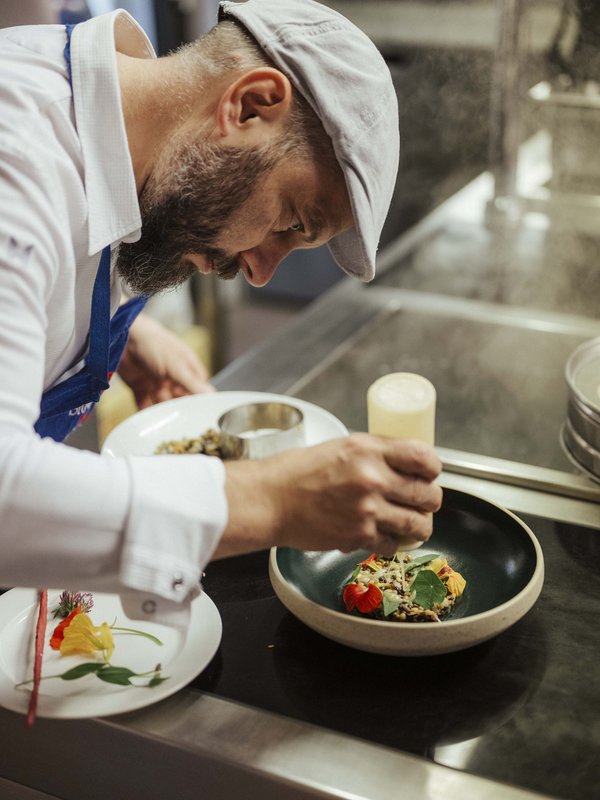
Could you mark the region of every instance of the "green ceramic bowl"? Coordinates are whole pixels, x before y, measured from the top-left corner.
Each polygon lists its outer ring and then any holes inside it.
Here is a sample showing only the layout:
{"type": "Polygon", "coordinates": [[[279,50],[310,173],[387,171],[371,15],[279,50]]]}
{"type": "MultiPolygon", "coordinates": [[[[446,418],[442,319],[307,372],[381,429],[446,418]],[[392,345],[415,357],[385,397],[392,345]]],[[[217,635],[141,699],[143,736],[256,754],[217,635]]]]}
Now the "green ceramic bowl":
{"type": "Polygon", "coordinates": [[[541,547],[531,530],[511,512],[479,497],[452,489],[445,489],[443,507],[434,515],[434,531],[429,541],[419,549],[418,554],[439,553],[467,580],[467,588],[449,616],[442,623],[394,623],[365,618],[345,613],[342,599],[342,590],[357,562],[369,555],[365,550],[346,554],[339,552],[304,552],[286,548],[274,548],[270,555],[270,577],[275,593],[288,609],[308,626],[325,636],[343,644],[362,650],[391,655],[432,655],[464,649],[490,639],[519,620],[534,604],[542,588],[544,571],[541,547]]]}

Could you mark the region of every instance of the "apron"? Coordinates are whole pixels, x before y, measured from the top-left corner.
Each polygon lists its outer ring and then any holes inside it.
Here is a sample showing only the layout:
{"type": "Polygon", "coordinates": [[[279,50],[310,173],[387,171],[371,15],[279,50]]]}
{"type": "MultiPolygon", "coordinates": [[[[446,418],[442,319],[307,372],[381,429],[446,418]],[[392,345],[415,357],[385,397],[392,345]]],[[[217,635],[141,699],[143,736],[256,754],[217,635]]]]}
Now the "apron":
{"type": "MultiPolygon", "coordinates": [[[[126,345],[130,326],[144,306],[147,298],[142,296],[131,299],[117,310],[114,316],[110,319],[110,271],[111,249],[109,244],[102,252],[99,266],[93,288],[88,351],[82,368],[75,374],[43,393],[40,408],[40,415],[34,426],[35,431],[42,437],[49,437],[57,441],[63,441],[75,427],[88,417],[104,390],[108,388],[110,377],[117,368],[126,345]]],[[[71,81],[70,44],[73,25],[66,25],[67,41],[64,52],[71,81]]]]}

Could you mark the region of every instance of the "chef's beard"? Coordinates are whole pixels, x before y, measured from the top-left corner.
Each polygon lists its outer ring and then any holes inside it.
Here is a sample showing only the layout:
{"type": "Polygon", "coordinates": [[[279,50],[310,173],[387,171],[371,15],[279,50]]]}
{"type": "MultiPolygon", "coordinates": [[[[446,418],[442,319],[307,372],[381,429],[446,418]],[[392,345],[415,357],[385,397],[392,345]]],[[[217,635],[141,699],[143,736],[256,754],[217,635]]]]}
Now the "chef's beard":
{"type": "Polygon", "coordinates": [[[233,279],[240,270],[238,255],[230,255],[215,245],[233,215],[250,197],[289,148],[289,142],[280,142],[250,149],[223,147],[200,140],[179,146],[174,142],[152,176],[146,182],[140,196],[140,210],[142,221],[142,236],[137,242],[119,245],[116,264],[119,274],[133,293],[149,296],[176,288],[197,272],[197,267],[183,256],[188,253],[202,254],[213,263],[216,274],[223,279],[233,279]]]}

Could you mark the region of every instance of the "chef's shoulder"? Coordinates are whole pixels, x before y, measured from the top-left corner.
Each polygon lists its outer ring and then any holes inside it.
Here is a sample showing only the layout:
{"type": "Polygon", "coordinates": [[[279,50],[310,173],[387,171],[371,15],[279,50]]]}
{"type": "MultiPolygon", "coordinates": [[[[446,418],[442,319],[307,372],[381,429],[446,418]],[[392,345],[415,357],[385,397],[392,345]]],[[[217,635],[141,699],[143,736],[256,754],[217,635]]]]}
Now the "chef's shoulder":
{"type": "Polygon", "coordinates": [[[20,269],[25,259],[32,264],[38,255],[37,263],[48,270],[47,280],[52,282],[58,265],[69,258],[69,243],[74,235],[85,223],[86,211],[81,149],[72,109],[72,97],[63,53],[65,42],[64,28],[60,26],[22,26],[0,30],[0,253],[5,261],[20,269]]]}
{"type": "Polygon", "coordinates": [[[27,138],[39,136],[39,127],[46,120],[51,123],[54,115],[64,113],[70,114],[71,90],[69,84],[64,56],[65,36],[63,26],[22,26],[0,29],[0,131],[19,131],[22,136],[27,138]]]}

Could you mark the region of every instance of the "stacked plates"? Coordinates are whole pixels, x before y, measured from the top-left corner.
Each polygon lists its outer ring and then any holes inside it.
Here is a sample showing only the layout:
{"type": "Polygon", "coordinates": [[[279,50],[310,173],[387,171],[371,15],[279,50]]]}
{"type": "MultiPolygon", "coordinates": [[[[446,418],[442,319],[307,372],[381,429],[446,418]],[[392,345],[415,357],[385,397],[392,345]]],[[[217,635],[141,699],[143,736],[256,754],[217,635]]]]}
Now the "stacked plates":
{"type": "Polygon", "coordinates": [[[600,480],[600,337],[582,344],[572,353],[567,362],[565,373],[569,394],[567,416],[562,431],[562,441],[568,455],[579,468],[595,480],[600,480]]]}

